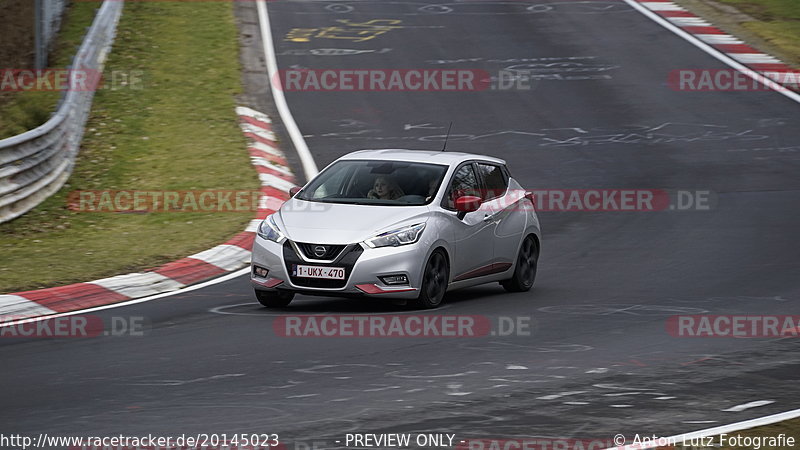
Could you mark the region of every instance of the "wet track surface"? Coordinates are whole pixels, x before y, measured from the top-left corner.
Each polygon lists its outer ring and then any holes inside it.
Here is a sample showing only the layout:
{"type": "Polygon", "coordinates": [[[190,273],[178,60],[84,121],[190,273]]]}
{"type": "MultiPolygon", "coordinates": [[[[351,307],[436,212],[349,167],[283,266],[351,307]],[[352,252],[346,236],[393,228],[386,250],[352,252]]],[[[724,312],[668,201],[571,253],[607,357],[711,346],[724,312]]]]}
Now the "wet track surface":
{"type": "Polygon", "coordinates": [[[257,306],[245,277],[165,299],[101,312],[100,316],[144,316],[150,326],[145,336],[63,340],[1,340],[0,355],[7,367],[0,374],[5,393],[0,422],[18,433],[82,434],[279,433],[283,442],[321,440],[331,447],[348,432],[448,432],[460,439],[530,437],[608,438],[617,433],[674,434],[797,408],[800,393],[798,339],[677,338],[666,331],[668,317],[681,314],[800,314],[799,260],[796,239],[800,218],[800,105],[774,92],[678,92],[667,85],[670,71],[686,68],[720,69],[722,64],[620,2],[472,2],[441,5],[407,2],[272,2],[269,6],[280,69],[467,69],[496,75],[501,70],[526,70],[537,75],[522,88],[434,92],[286,92],[287,100],[320,168],[346,152],[364,148],[440,148],[449,122],[454,122],[448,150],[489,154],[505,159],[521,185],[535,189],[652,189],[712,191],[711,210],[640,212],[542,212],[543,247],[535,290],[507,295],[497,283],[449,294],[442,310],[423,314],[480,315],[497,324],[501,317],[530,318],[531,335],[448,338],[292,338],[277,336],[272,324],[284,314],[413,314],[402,307],[382,303],[300,296],[284,311],[269,312],[257,306]],[[366,23],[392,26],[366,40],[340,38],[366,23]],[[761,407],[729,411],[733,406],[760,400],[772,401],[761,407]],[[321,33],[334,26],[339,38],[321,33]]]}

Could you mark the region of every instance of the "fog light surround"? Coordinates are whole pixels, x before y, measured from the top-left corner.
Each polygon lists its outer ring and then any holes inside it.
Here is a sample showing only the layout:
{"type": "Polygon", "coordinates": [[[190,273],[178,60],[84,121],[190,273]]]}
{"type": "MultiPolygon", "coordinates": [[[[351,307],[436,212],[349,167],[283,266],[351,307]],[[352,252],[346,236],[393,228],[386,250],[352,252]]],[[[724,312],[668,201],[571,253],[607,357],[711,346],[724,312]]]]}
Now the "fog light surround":
{"type": "Polygon", "coordinates": [[[262,278],[266,278],[269,274],[269,270],[265,268],[258,266],[254,265],[253,267],[253,271],[254,275],[262,278]]]}
{"type": "Polygon", "coordinates": [[[384,284],[389,285],[408,285],[409,283],[407,275],[403,274],[394,274],[392,275],[380,276],[379,278],[384,284]]]}

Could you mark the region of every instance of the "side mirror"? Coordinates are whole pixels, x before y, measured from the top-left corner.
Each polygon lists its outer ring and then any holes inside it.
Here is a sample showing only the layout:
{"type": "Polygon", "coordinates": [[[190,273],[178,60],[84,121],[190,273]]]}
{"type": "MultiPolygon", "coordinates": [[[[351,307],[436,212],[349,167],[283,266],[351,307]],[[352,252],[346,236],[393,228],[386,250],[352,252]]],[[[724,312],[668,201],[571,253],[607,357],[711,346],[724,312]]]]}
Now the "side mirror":
{"type": "Polygon", "coordinates": [[[467,213],[477,211],[480,207],[482,203],[482,199],[479,197],[466,195],[468,196],[462,196],[457,198],[455,202],[455,207],[458,212],[458,218],[462,220],[467,213]]]}
{"type": "Polygon", "coordinates": [[[535,197],[533,192],[531,191],[526,191],[524,197],[528,199],[531,203],[532,205],[536,206],[535,197]]]}
{"type": "Polygon", "coordinates": [[[302,188],[297,186],[290,188],[289,193],[290,197],[294,197],[302,188]]]}

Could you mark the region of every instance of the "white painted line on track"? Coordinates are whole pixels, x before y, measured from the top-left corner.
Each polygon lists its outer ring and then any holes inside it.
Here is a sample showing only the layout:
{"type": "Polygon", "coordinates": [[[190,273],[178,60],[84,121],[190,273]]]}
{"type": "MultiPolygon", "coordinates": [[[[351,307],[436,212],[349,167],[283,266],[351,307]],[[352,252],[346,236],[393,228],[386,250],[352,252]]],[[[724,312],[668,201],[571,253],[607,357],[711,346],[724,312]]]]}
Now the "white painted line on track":
{"type": "Polygon", "coordinates": [[[738,405],[722,410],[724,412],[739,412],[743,411],[747,409],[768,405],[774,403],[774,400],[759,400],[738,405]]]}
{"type": "Polygon", "coordinates": [[[649,9],[648,6],[659,8],[659,6],[652,3],[648,4],[644,4],[640,3],[635,0],[622,0],[626,3],[652,20],[671,31],[715,58],[773,90],[793,100],[800,104],[800,94],[792,91],[738,62],[726,54],[712,47],[690,33],[682,29],[649,9]]]}
{"type": "Polygon", "coordinates": [[[312,179],[319,171],[312,155],[291,113],[283,92],[279,76],[267,6],[265,0],[256,0],[262,40],[270,85],[276,107],[288,132],[303,166],[303,170],[307,181],[312,179]]]}
{"type": "MultiPolygon", "coordinates": [[[[686,441],[695,440],[707,437],[768,425],[800,417],[800,409],[796,409],[788,411],[758,418],[687,433],[661,438],[661,442],[674,442],[679,444],[686,441]]],[[[632,444],[604,449],[607,450],[641,450],[654,448],[658,446],[659,439],[653,439],[653,445],[637,444],[632,444]]]]}
{"type": "Polygon", "coordinates": [[[182,294],[214,285],[245,275],[249,274],[251,267],[246,267],[239,270],[211,280],[174,291],[154,295],[147,297],[85,309],[31,318],[0,323],[0,328],[34,322],[42,321],[60,317],[85,314],[98,311],[122,307],[150,301],[158,299],[182,294]]]}

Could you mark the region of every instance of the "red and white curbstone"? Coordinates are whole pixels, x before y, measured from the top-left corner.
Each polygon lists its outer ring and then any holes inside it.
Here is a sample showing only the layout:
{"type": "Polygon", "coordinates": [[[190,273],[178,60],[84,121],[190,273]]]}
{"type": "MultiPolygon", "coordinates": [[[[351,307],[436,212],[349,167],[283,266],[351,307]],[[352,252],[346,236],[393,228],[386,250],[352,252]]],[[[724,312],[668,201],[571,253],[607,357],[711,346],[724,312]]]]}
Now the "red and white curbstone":
{"type": "Polygon", "coordinates": [[[93,281],[52,288],[0,295],[0,323],[90,308],[177,290],[247,266],[250,262],[251,251],[257,228],[262,219],[272,213],[288,198],[288,190],[295,185],[295,178],[283,154],[278,146],[270,118],[264,114],[246,107],[239,107],[235,109],[240,119],[241,129],[251,142],[248,147],[252,163],[259,174],[262,195],[256,217],[243,232],[236,235],[223,244],[204,251],[141,273],[131,273],[93,281]]]}
{"type": "Polygon", "coordinates": [[[776,58],[752,47],[736,37],[726,33],[705,20],[670,0],[631,0],[658,16],[739,63],[786,88],[796,90],[800,84],[800,72],[776,58]]]}

